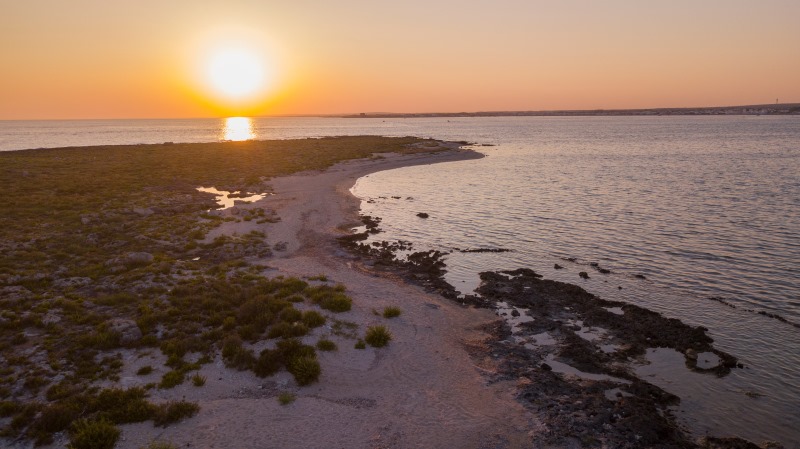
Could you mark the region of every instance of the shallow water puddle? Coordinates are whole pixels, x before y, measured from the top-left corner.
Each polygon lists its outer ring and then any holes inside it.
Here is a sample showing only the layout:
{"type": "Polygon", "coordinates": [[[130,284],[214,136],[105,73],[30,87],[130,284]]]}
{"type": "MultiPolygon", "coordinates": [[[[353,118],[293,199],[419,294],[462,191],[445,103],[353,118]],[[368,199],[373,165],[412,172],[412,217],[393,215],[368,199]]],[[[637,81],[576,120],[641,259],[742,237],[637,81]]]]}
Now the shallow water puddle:
{"type": "Polygon", "coordinates": [[[511,328],[512,335],[519,333],[521,324],[534,321],[534,318],[527,314],[527,309],[510,306],[507,302],[499,301],[497,303],[496,314],[502,317],[511,328]]]}
{"type": "Polygon", "coordinates": [[[538,334],[532,335],[525,339],[525,347],[528,349],[534,349],[538,347],[545,346],[553,346],[558,342],[547,332],[543,332],[538,334]]]}
{"type": "Polygon", "coordinates": [[[607,311],[616,315],[624,315],[624,312],[621,307],[605,307],[604,309],[607,311]]]}
{"type": "Polygon", "coordinates": [[[553,372],[570,376],[576,377],[581,379],[599,381],[607,381],[625,384],[630,384],[632,381],[604,374],[587,373],[579,370],[567,364],[554,360],[554,355],[551,354],[546,357],[546,363],[551,367],[553,372]]]}
{"type": "Polygon", "coordinates": [[[259,194],[248,192],[249,197],[235,197],[231,198],[230,195],[237,195],[241,193],[239,191],[231,192],[219,190],[213,187],[197,187],[196,190],[206,193],[210,193],[216,196],[216,201],[221,207],[216,210],[224,210],[233,207],[237,201],[241,202],[250,203],[255,202],[264,198],[268,195],[266,193],[259,194]]]}

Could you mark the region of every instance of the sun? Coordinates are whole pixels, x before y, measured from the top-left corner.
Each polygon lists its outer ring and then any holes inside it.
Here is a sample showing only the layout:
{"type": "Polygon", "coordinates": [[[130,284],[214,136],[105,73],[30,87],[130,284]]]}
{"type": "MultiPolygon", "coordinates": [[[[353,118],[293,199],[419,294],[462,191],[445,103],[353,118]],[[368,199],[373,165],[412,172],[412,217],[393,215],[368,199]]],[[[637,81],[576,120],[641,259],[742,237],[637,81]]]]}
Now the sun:
{"type": "Polygon", "coordinates": [[[256,51],[243,47],[229,47],[217,48],[210,53],[207,60],[205,69],[208,82],[213,90],[222,97],[231,100],[242,100],[260,93],[267,88],[267,69],[265,61],[256,51]]]}

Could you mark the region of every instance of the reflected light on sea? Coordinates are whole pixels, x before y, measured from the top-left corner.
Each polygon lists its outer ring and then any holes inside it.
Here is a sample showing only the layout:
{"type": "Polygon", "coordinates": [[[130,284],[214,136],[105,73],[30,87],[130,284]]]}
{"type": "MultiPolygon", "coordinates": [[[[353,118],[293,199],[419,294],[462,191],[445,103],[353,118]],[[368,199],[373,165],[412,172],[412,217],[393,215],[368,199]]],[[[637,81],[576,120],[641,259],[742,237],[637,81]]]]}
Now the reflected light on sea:
{"type": "Polygon", "coordinates": [[[229,141],[242,141],[254,139],[255,135],[253,128],[252,119],[245,117],[229,117],[224,119],[223,128],[223,135],[222,140],[229,141]]]}

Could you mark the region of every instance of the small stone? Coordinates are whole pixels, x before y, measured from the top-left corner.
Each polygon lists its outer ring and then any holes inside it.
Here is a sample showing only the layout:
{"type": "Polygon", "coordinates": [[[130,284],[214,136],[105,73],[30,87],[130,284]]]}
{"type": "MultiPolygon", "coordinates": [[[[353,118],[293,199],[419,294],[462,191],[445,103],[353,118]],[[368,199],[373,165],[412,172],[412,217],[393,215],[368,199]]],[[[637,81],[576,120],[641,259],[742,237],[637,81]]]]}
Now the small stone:
{"type": "Polygon", "coordinates": [[[427,213],[422,212],[415,214],[418,216],[416,217],[424,218],[428,218],[429,216],[429,214],[427,213]]]}
{"type": "Polygon", "coordinates": [[[579,273],[579,277],[580,277],[584,279],[590,279],[590,278],[587,272],[582,271],[582,272],[579,273]]]}
{"type": "Polygon", "coordinates": [[[695,350],[689,348],[684,353],[687,359],[693,360],[697,360],[698,356],[695,350]]]}
{"type": "Polygon", "coordinates": [[[564,267],[558,264],[554,264],[554,269],[559,270],[564,268],[564,267]]]}

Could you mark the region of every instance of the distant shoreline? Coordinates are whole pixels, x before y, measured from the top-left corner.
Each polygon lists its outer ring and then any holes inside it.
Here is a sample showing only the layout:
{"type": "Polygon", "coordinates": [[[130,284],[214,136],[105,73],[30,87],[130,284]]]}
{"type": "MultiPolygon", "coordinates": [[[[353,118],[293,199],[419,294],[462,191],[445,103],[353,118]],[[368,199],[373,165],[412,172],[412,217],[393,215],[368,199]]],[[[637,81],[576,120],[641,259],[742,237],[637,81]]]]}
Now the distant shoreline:
{"type": "Polygon", "coordinates": [[[748,105],[715,107],[671,108],[621,109],[564,110],[514,111],[491,111],[444,113],[367,113],[340,115],[336,117],[349,118],[421,118],[444,117],[502,117],[525,116],[561,117],[580,116],[702,116],[725,115],[750,115],[754,116],[767,115],[800,115],[800,103],[748,105]]]}

